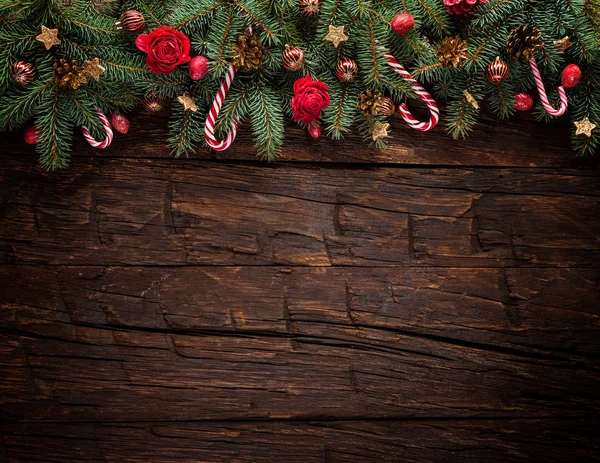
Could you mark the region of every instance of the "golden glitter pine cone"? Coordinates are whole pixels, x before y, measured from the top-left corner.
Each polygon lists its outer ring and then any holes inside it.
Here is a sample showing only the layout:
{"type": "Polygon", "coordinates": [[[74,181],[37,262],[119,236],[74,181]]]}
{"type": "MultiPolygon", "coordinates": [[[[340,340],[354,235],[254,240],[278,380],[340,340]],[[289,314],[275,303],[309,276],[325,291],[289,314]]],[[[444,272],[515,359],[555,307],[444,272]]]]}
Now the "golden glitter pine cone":
{"type": "Polygon", "coordinates": [[[458,68],[468,57],[467,42],[459,37],[446,37],[440,44],[437,49],[437,54],[440,64],[445,67],[451,67],[458,68]]]}
{"type": "Polygon", "coordinates": [[[87,83],[87,78],[83,71],[83,66],[80,66],[77,60],[68,60],[64,58],[58,58],[54,60],[55,79],[61,88],[67,88],[76,89],[81,85],[87,83]]]}
{"type": "Polygon", "coordinates": [[[529,61],[533,56],[535,51],[543,47],[542,34],[540,30],[536,26],[522,25],[512,30],[507,39],[507,43],[506,47],[508,55],[514,58],[524,58],[529,61]]]}
{"type": "Polygon", "coordinates": [[[378,114],[382,107],[384,102],[384,98],[382,94],[379,90],[368,89],[362,92],[361,92],[358,103],[358,106],[364,114],[369,115],[373,115],[378,114]]]}
{"type": "Polygon", "coordinates": [[[237,41],[232,47],[232,51],[233,55],[232,60],[235,67],[245,71],[252,71],[257,70],[262,66],[265,56],[264,49],[260,40],[256,34],[245,33],[238,36],[237,41]]]}

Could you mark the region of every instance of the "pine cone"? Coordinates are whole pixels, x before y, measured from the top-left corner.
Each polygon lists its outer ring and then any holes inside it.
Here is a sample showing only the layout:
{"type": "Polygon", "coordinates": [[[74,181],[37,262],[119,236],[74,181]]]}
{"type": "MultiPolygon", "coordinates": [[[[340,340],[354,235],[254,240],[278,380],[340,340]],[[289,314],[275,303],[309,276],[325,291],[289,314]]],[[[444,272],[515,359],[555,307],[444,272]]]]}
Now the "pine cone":
{"type": "Polygon", "coordinates": [[[358,106],[365,115],[374,115],[379,113],[382,107],[384,102],[384,98],[382,94],[379,90],[368,89],[362,92],[361,92],[358,103],[358,106]]]}
{"type": "Polygon", "coordinates": [[[87,78],[83,71],[83,66],[80,66],[77,60],[72,60],[70,61],[64,58],[54,60],[55,79],[61,88],[67,88],[76,89],[81,85],[87,83],[87,78]]]}
{"type": "Polygon", "coordinates": [[[437,48],[437,55],[440,63],[445,67],[458,67],[468,58],[467,46],[467,42],[458,37],[446,37],[437,48]]]}
{"type": "Polygon", "coordinates": [[[535,51],[543,47],[543,42],[541,38],[542,34],[540,30],[535,26],[527,25],[522,25],[511,31],[507,39],[507,51],[510,56],[517,59],[522,58],[529,60],[533,57],[535,51]]]}
{"type": "Polygon", "coordinates": [[[261,67],[264,60],[264,49],[260,40],[256,34],[245,33],[238,36],[236,44],[232,46],[233,58],[232,60],[235,67],[247,71],[252,71],[257,70],[261,67]]]}

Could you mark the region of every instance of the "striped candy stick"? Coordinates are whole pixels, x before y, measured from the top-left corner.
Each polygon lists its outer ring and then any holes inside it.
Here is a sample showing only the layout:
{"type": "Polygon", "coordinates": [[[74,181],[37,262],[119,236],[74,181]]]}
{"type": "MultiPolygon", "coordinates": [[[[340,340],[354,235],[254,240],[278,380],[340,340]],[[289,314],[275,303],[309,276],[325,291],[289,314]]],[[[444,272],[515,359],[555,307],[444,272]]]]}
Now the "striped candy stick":
{"type": "Polygon", "coordinates": [[[558,92],[560,103],[559,109],[554,109],[550,104],[547,97],[543,81],[535,59],[531,58],[529,62],[535,81],[542,104],[544,108],[550,115],[557,116],[563,115],[567,109],[568,103],[566,92],[563,86],[558,87],[558,92]]]}
{"type": "Polygon", "coordinates": [[[433,98],[410,74],[394,57],[388,50],[384,50],[384,55],[390,67],[399,75],[409,83],[417,95],[426,105],[430,112],[430,119],[426,122],[421,122],[414,118],[407,106],[403,103],[399,105],[398,110],[402,118],[413,128],[418,131],[427,131],[433,129],[437,124],[439,120],[439,109],[437,103],[433,98]]]}
{"type": "Polygon", "coordinates": [[[113,137],[113,131],[109,121],[105,114],[101,110],[97,108],[96,112],[105,130],[106,136],[104,140],[100,142],[94,139],[86,126],[82,127],[81,129],[84,136],[87,141],[91,146],[99,149],[103,149],[107,147],[111,144],[113,137]]]}

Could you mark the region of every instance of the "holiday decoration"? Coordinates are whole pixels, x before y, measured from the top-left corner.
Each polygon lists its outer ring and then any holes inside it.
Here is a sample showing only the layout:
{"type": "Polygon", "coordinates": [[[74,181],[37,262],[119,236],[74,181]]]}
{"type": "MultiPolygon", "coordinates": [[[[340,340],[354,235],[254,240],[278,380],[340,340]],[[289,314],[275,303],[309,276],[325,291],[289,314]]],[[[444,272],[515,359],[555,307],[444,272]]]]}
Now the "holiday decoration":
{"type": "Polygon", "coordinates": [[[582,74],[580,68],[575,64],[571,64],[566,66],[562,72],[561,77],[561,81],[562,85],[566,88],[572,88],[576,86],[579,82],[581,78],[582,74]]]}
{"type": "Polygon", "coordinates": [[[486,3],[488,0],[444,0],[444,5],[448,13],[455,15],[460,18],[464,17],[481,3],[486,3]]]}
{"type": "Polygon", "coordinates": [[[143,104],[145,109],[150,112],[160,112],[163,108],[163,103],[160,97],[154,92],[149,92],[144,98],[143,104]]]}
{"type": "Polygon", "coordinates": [[[182,95],[177,97],[177,99],[183,106],[185,111],[191,110],[192,111],[197,113],[198,109],[193,98],[186,93],[182,95]]]}
{"type": "Polygon", "coordinates": [[[371,132],[373,141],[378,141],[388,137],[388,131],[390,127],[390,124],[388,123],[375,122],[375,123],[372,128],[371,132]]]}
{"type": "Polygon", "coordinates": [[[24,133],[24,139],[25,143],[30,145],[34,145],[38,144],[39,135],[38,133],[38,129],[33,125],[29,125],[31,126],[28,126],[24,133]]]}
{"type": "Polygon", "coordinates": [[[322,126],[320,122],[316,121],[315,121],[309,125],[307,129],[308,132],[311,137],[316,139],[320,137],[322,132],[322,126]]]}
{"type": "Polygon", "coordinates": [[[83,84],[87,83],[87,77],[82,66],[80,66],[77,60],[68,60],[64,58],[55,59],[54,63],[55,79],[61,88],[69,88],[73,90],[77,89],[83,84]]]}
{"type": "Polygon", "coordinates": [[[190,60],[189,67],[189,74],[191,79],[196,81],[201,79],[207,74],[208,70],[208,59],[204,56],[197,56],[190,60]]]}
{"type": "Polygon", "coordinates": [[[112,127],[117,131],[123,134],[127,134],[130,126],[130,122],[128,118],[123,114],[119,112],[113,112],[109,114],[109,121],[112,127]]]}
{"type": "Polygon", "coordinates": [[[50,29],[42,25],[41,28],[41,35],[36,36],[36,40],[43,43],[46,49],[46,50],[50,50],[53,46],[57,46],[61,43],[58,37],[58,29],[50,29]]]}
{"type": "Polygon", "coordinates": [[[343,82],[349,82],[353,81],[356,77],[358,73],[358,67],[355,61],[351,59],[343,59],[338,62],[336,68],[336,75],[339,80],[343,82]]]}
{"type": "Polygon", "coordinates": [[[30,63],[23,61],[18,61],[11,66],[9,72],[11,77],[15,83],[22,87],[26,87],[32,82],[33,82],[36,76],[35,67],[30,63]]]}
{"type": "Polygon", "coordinates": [[[542,34],[540,30],[535,26],[528,25],[524,25],[516,28],[511,31],[507,39],[507,53],[514,58],[523,58],[527,60],[531,60],[535,52],[543,47],[542,34]]]}
{"type": "Polygon", "coordinates": [[[149,69],[156,74],[169,74],[178,66],[191,60],[189,54],[191,46],[190,41],[184,34],[170,27],[164,26],[153,31],[149,34],[142,34],[137,37],[135,42],[138,49],[147,54],[146,63],[149,69]]]}
{"type": "Polygon", "coordinates": [[[304,15],[308,16],[312,16],[318,14],[320,10],[321,6],[321,0],[299,0],[299,6],[300,10],[304,15]]]}
{"type": "Polygon", "coordinates": [[[508,77],[509,73],[509,67],[500,57],[496,57],[494,61],[488,65],[486,73],[488,80],[494,84],[498,84],[504,81],[508,77]]]}
{"type": "Polygon", "coordinates": [[[379,113],[382,107],[383,103],[383,96],[379,90],[367,89],[360,94],[360,97],[358,102],[358,106],[362,112],[366,115],[374,115],[379,113]]]}
{"type": "Polygon", "coordinates": [[[403,13],[395,16],[392,20],[391,25],[392,30],[397,34],[404,35],[411,31],[414,25],[415,21],[412,15],[407,13],[403,13]]]}
{"type": "Polygon", "coordinates": [[[121,16],[119,20],[115,24],[116,28],[120,30],[124,30],[128,32],[135,32],[139,31],[144,28],[145,24],[144,16],[139,11],[133,10],[126,10],[121,16]]]}
{"type": "Polygon", "coordinates": [[[286,46],[282,56],[282,63],[285,69],[289,71],[297,71],[303,67],[304,63],[304,53],[300,48],[296,47],[286,46]]]}
{"type": "Polygon", "coordinates": [[[100,110],[96,108],[96,112],[99,118],[101,123],[105,130],[105,139],[100,142],[96,141],[86,127],[82,127],[82,132],[87,142],[93,147],[99,149],[103,149],[107,147],[111,144],[113,137],[113,132],[110,124],[105,114],[100,110]]]}
{"type": "Polygon", "coordinates": [[[95,58],[92,60],[87,60],[83,62],[83,74],[96,80],[96,81],[100,81],[100,76],[104,71],[105,73],[105,69],[102,65],[101,67],[99,58],[95,58]]]}
{"type": "Polygon", "coordinates": [[[467,49],[468,47],[466,41],[465,41],[459,37],[446,37],[437,48],[437,56],[441,65],[445,67],[452,67],[457,68],[467,59],[468,55],[467,49]]]}
{"type": "Polygon", "coordinates": [[[576,126],[576,130],[575,134],[576,136],[583,135],[588,138],[592,136],[592,131],[598,126],[591,122],[587,116],[583,120],[574,122],[575,126],[576,126]]]}
{"type": "Polygon", "coordinates": [[[395,105],[392,99],[388,97],[384,97],[379,110],[379,115],[385,116],[388,117],[395,113],[395,105]]]}
{"type": "Polygon", "coordinates": [[[465,89],[463,92],[465,98],[468,103],[474,108],[478,110],[480,108],[478,103],[474,96],[467,90],[465,89]]]}
{"type": "Polygon", "coordinates": [[[572,43],[567,35],[561,39],[553,41],[553,42],[557,47],[560,51],[564,53],[572,44],[572,43]]]}
{"type": "Polygon", "coordinates": [[[560,116],[565,113],[568,104],[565,90],[562,86],[558,88],[558,93],[560,101],[560,105],[558,109],[554,109],[550,104],[548,100],[542,78],[536,62],[534,58],[530,58],[530,65],[540,97],[540,99],[545,110],[551,115],[556,116],[560,116]]]}
{"type": "Polygon", "coordinates": [[[523,92],[519,92],[513,96],[514,100],[514,108],[520,111],[528,111],[534,106],[534,101],[532,97],[527,93],[523,92]]]}
{"type": "Polygon", "coordinates": [[[296,121],[301,121],[308,125],[314,121],[319,117],[322,110],[329,106],[330,102],[330,96],[328,86],[324,83],[318,80],[314,80],[308,75],[294,82],[293,89],[294,95],[291,101],[292,112],[296,121]]]}
{"type": "Polygon", "coordinates": [[[232,63],[237,69],[245,71],[253,71],[257,70],[262,66],[264,59],[264,50],[261,42],[258,36],[253,33],[247,32],[237,37],[236,44],[232,46],[232,63]]]}
{"type": "Polygon", "coordinates": [[[332,25],[329,25],[329,33],[325,36],[325,40],[331,42],[336,48],[343,42],[348,41],[348,36],[344,34],[344,26],[336,27],[332,25]]]}

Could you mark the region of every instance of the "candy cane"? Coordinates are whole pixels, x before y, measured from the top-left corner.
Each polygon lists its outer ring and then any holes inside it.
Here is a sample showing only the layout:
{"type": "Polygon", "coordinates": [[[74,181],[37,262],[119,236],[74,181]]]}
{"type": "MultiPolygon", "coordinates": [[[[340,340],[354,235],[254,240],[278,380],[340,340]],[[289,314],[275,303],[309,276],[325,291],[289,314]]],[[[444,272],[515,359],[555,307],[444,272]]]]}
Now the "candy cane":
{"type": "Polygon", "coordinates": [[[82,127],[81,129],[84,136],[87,141],[91,146],[99,149],[103,149],[107,147],[111,144],[113,137],[113,132],[110,124],[106,116],[100,109],[96,109],[96,113],[97,113],[102,124],[105,129],[106,137],[103,141],[99,142],[96,140],[94,138],[86,127],[82,127]]]}
{"type": "Polygon", "coordinates": [[[560,101],[560,106],[558,109],[554,109],[550,104],[547,97],[543,81],[535,59],[533,58],[529,61],[540,97],[540,99],[545,110],[551,115],[556,116],[560,116],[564,114],[568,105],[567,95],[563,86],[557,88],[560,101]]]}
{"type": "Polygon", "coordinates": [[[439,120],[439,109],[434,99],[409,73],[394,57],[388,50],[384,50],[384,55],[390,67],[398,74],[409,83],[416,93],[420,100],[424,101],[430,112],[430,119],[426,122],[421,122],[414,118],[410,112],[407,106],[403,103],[399,105],[398,110],[402,118],[414,129],[420,131],[427,131],[433,129],[437,124],[439,120]]]}

